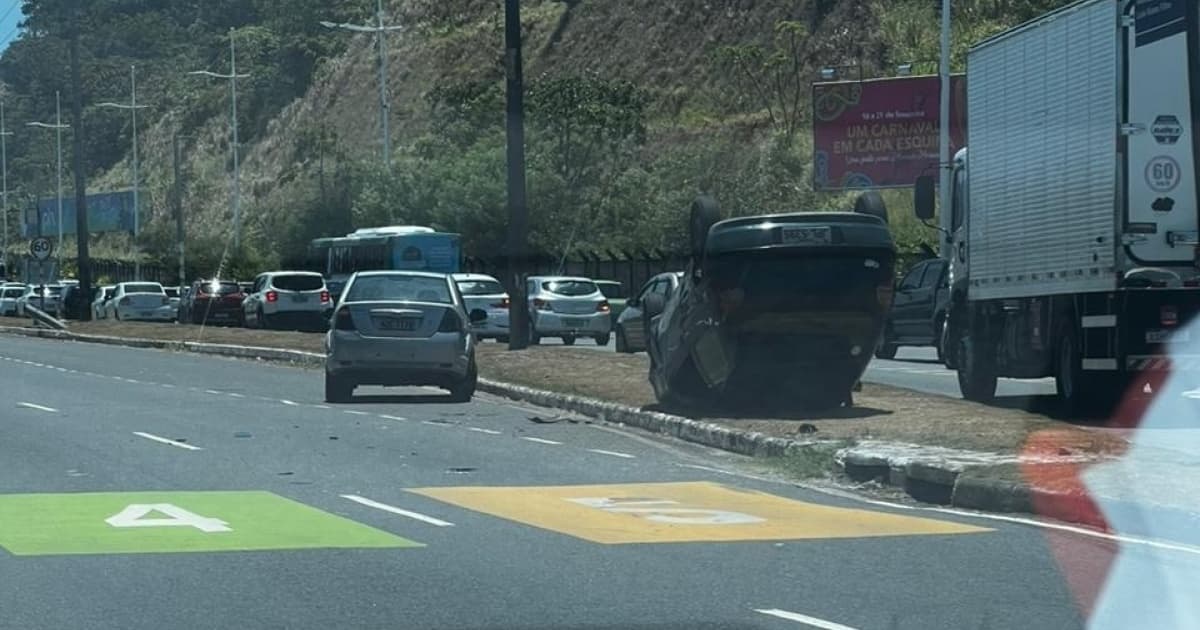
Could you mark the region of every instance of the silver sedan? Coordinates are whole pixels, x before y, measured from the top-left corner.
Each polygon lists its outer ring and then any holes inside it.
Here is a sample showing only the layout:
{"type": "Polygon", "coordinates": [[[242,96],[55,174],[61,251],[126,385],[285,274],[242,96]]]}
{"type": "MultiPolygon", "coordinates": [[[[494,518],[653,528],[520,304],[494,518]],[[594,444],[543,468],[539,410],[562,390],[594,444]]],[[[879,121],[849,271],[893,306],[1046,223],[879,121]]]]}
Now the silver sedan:
{"type": "Polygon", "coordinates": [[[474,311],[468,316],[461,293],[450,277],[443,274],[397,271],[356,272],[349,280],[336,307],[326,341],[325,397],[328,402],[347,402],[358,385],[403,386],[435,386],[448,389],[454,401],[467,402],[473,397],[477,380],[474,340],[470,326],[487,318],[484,311],[474,311]]]}

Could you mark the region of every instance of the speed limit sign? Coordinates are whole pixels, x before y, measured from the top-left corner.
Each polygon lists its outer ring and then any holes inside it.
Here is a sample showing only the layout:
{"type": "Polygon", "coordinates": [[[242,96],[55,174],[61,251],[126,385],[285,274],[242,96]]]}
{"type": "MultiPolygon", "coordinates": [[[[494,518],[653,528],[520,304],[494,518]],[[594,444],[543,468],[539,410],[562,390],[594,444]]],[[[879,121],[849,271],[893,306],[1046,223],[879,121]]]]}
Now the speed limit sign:
{"type": "Polygon", "coordinates": [[[32,240],[30,244],[30,253],[37,261],[44,261],[50,258],[53,252],[53,243],[49,238],[43,237],[39,237],[32,240]]]}

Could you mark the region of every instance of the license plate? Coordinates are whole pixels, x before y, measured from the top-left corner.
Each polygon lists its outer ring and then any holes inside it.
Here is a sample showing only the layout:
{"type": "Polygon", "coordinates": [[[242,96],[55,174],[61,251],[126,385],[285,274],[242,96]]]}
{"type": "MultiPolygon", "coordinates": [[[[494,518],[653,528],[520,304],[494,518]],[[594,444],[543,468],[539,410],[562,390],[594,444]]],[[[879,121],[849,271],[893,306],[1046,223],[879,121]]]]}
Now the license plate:
{"type": "Polygon", "coordinates": [[[796,245],[819,244],[828,244],[832,243],[831,230],[828,226],[814,227],[802,227],[790,226],[781,228],[781,240],[782,244],[796,245]]]}
{"type": "Polygon", "coordinates": [[[304,303],[308,302],[308,296],[300,294],[292,296],[292,301],[295,303],[304,303]]]}
{"type": "Polygon", "coordinates": [[[1145,333],[1146,343],[1165,343],[1170,342],[1181,343],[1185,343],[1189,341],[1189,331],[1159,330],[1150,330],[1145,333]]]}
{"type": "Polygon", "coordinates": [[[420,320],[412,319],[378,318],[376,323],[380,329],[392,331],[414,331],[417,325],[420,320]]]}
{"type": "Polygon", "coordinates": [[[583,319],[564,319],[564,323],[566,327],[573,328],[583,328],[587,326],[587,320],[583,319]]]}

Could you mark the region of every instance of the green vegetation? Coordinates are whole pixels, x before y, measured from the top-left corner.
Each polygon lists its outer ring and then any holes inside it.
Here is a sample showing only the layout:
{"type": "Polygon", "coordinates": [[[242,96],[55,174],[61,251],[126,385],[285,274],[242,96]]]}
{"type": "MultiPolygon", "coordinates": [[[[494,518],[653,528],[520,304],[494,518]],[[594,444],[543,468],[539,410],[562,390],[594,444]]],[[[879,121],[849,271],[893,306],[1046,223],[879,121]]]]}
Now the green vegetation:
{"type": "MultiPolygon", "coordinates": [[[[140,101],[150,106],[140,117],[144,227],[140,247],[147,261],[174,267],[172,138],[180,137],[189,271],[242,270],[300,260],[310,239],[379,224],[416,222],[462,233],[470,255],[497,255],[506,227],[501,5],[493,0],[421,0],[386,2],[389,19],[407,27],[389,42],[394,155],[391,173],[380,166],[374,39],[322,28],[320,20],[366,23],[373,19],[373,0],[268,0],[94,0],[83,3],[85,166],[92,191],[129,188],[130,127],[128,113],[96,106],[100,101],[127,101],[129,66],[137,65],[140,101]],[[185,74],[190,70],[228,71],[230,30],[238,44],[239,86],[244,227],[243,251],[230,251],[228,84],[185,74]]],[[[810,0],[799,3],[742,3],[525,0],[529,204],[534,247],[559,256],[582,250],[678,250],[683,239],[685,209],[697,192],[713,193],[729,214],[847,208],[853,196],[816,193],[811,190],[810,86],[821,66],[855,64],[867,76],[886,76],[897,63],[937,59],[937,4],[923,0],[810,0]]],[[[9,127],[53,119],[55,90],[70,98],[66,60],[66,0],[24,0],[25,30],[0,56],[9,127]]],[[[8,144],[14,209],[54,194],[54,142],[46,132],[21,128],[8,144]]],[[[960,68],[970,43],[1066,2],[1062,0],[956,0],[955,61],[960,68]]],[[[934,235],[912,219],[906,190],[885,194],[902,249],[913,250],[934,235]]],[[[133,250],[128,235],[106,234],[94,237],[94,256],[129,258],[133,250]]]]}

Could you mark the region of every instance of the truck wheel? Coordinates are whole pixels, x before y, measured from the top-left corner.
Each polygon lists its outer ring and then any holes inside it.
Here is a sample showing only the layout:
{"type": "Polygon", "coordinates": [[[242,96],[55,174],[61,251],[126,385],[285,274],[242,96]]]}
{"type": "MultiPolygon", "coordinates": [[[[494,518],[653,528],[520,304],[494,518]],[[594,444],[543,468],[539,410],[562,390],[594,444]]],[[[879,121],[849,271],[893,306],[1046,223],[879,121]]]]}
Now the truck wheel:
{"type": "Polygon", "coordinates": [[[701,257],[706,246],[708,234],[712,226],[720,220],[720,210],[717,201],[711,196],[703,195],[696,198],[691,207],[689,226],[691,245],[691,251],[693,258],[697,259],[701,257]]]}
{"type": "Polygon", "coordinates": [[[968,337],[962,337],[959,344],[957,376],[961,393],[965,399],[977,402],[988,403],[994,400],[998,380],[994,362],[995,358],[994,353],[989,351],[989,345],[968,337]]]}
{"type": "Polygon", "coordinates": [[[1060,332],[1055,367],[1056,397],[1060,413],[1067,418],[1076,418],[1088,415],[1097,415],[1106,417],[1112,406],[1116,404],[1123,392],[1118,382],[1107,374],[1083,371],[1079,340],[1073,330],[1068,329],[1060,332]]]}

